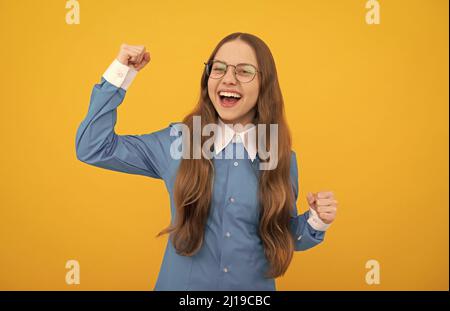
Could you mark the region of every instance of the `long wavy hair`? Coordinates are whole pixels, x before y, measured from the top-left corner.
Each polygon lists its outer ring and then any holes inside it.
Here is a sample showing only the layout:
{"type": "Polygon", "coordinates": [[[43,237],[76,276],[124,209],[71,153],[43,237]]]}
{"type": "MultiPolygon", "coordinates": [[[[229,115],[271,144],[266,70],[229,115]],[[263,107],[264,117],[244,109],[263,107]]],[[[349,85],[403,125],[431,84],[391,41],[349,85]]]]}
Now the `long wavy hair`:
{"type": "MultiPolygon", "coordinates": [[[[259,234],[264,246],[265,255],[271,267],[266,273],[266,277],[279,277],[285,273],[292,259],[294,250],[294,241],[289,228],[289,224],[294,202],[294,197],[290,175],[291,143],[291,135],[285,118],[284,103],[278,80],[275,62],[268,46],[260,39],[252,34],[237,32],[229,35],[222,39],[215,48],[209,58],[208,62],[214,59],[217,52],[224,43],[234,40],[242,40],[251,46],[255,51],[260,73],[260,84],[254,124],[265,124],[267,129],[273,124],[278,124],[278,163],[275,169],[260,171],[258,185],[258,199],[260,208],[259,219],[259,234]]],[[[169,233],[176,252],[181,255],[192,256],[201,248],[204,237],[204,230],[209,212],[213,187],[214,167],[212,160],[207,158],[193,159],[194,148],[200,148],[209,137],[202,136],[201,145],[193,146],[190,151],[190,158],[181,160],[174,186],[174,200],[176,207],[175,221],[156,236],[169,233]]],[[[217,122],[218,114],[213,105],[208,94],[208,77],[205,68],[201,78],[201,91],[199,101],[192,111],[181,121],[189,127],[191,141],[193,141],[193,116],[201,116],[201,126],[217,122]]],[[[266,132],[266,146],[270,146],[269,136],[266,132]]],[[[261,161],[267,161],[271,158],[261,161]]]]}

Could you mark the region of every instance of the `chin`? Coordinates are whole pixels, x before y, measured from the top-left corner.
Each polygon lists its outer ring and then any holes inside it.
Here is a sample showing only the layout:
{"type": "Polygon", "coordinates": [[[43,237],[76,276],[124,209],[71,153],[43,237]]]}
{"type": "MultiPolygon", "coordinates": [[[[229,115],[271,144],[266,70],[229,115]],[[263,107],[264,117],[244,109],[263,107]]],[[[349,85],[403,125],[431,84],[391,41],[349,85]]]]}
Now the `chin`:
{"type": "MultiPolygon", "coordinates": [[[[233,123],[233,121],[239,119],[239,116],[234,113],[231,113],[227,111],[226,112],[220,111],[219,114],[220,117],[223,121],[228,121],[229,123],[233,123]]],[[[226,123],[228,122],[224,122],[226,123]]]]}

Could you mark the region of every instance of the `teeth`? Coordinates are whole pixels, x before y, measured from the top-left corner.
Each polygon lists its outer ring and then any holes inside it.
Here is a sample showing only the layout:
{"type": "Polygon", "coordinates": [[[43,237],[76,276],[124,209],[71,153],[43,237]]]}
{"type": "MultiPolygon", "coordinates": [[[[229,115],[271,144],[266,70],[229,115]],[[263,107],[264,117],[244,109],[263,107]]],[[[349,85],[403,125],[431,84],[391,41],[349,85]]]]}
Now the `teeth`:
{"type": "Polygon", "coordinates": [[[236,93],[226,92],[222,91],[218,93],[220,94],[218,95],[222,96],[233,97],[237,98],[241,98],[241,95],[240,95],[236,93]]]}

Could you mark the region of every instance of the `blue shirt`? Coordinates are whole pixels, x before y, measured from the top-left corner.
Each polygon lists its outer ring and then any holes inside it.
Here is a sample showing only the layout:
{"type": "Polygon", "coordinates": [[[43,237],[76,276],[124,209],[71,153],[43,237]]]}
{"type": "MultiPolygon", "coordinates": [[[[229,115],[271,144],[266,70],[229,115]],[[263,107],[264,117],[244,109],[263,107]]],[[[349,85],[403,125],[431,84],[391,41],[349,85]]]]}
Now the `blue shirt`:
{"type": "MultiPolygon", "coordinates": [[[[224,154],[230,151],[233,156],[240,142],[230,142],[213,160],[215,171],[212,199],[209,216],[205,228],[203,246],[194,256],[182,256],[177,254],[172,244],[168,238],[163,260],[154,290],[275,290],[275,280],[264,276],[269,264],[265,256],[262,242],[258,232],[259,212],[258,195],[259,157],[252,162],[246,153],[244,159],[229,159],[224,154]]],[[[78,159],[90,165],[115,171],[140,175],[163,180],[170,196],[171,219],[174,220],[176,211],[173,196],[174,182],[181,159],[172,159],[169,146],[181,135],[179,123],[171,123],[163,129],[145,135],[117,135],[114,130],[117,118],[117,108],[123,101],[127,91],[112,84],[102,77],[101,82],[95,85],[92,92],[88,113],[79,126],[76,136],[76,151],[78,159]]],[[[309,211],[297,216],[297,208],[295,203],[290,225],[295,244],[295,251],[303,251],[320,243],[324,240],[325,231],[315,230],[308,221],[309,211]]],[[[292,184],[296,201],[298,194],[298,172],[295,152],[292,151],[290,171],[292,184]]]]}

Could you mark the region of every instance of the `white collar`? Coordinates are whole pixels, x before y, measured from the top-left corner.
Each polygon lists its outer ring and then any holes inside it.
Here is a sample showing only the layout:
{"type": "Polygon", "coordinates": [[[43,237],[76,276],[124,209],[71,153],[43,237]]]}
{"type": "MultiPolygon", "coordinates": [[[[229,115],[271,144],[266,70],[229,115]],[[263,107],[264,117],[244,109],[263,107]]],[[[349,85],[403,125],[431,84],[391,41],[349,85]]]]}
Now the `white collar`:
{"type": "Polygon", "coordinates": [[[234,131],[233,127],[223,122],[219,116],[218,119],[218,130],[215,136],[214,145],[215,153],[217,154],[221,152],[231,141],[236,142],[242,142],[252,162],[253,162],[256,157],[257,150],[256,147],[256,127],[257,126],[253,125],[245,131],[239,132],[234,131]]]}

